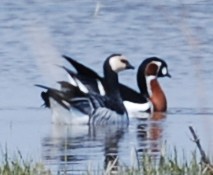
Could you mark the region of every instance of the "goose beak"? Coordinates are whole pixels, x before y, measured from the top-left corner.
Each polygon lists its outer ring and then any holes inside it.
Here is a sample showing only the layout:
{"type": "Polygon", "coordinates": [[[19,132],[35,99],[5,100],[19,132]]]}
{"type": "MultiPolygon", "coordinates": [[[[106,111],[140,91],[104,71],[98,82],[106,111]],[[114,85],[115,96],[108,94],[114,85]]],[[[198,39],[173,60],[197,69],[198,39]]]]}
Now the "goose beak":
{"type": "Polygon", "coordinates": [[[168,72],[166,76],[170,78],[172,77],[168,72]]]}
{"type": "Polygon", "coordinates": [[[126,69],[134,69],[134,66],[133,66],[128,62],[126,66],[126,69]]]}

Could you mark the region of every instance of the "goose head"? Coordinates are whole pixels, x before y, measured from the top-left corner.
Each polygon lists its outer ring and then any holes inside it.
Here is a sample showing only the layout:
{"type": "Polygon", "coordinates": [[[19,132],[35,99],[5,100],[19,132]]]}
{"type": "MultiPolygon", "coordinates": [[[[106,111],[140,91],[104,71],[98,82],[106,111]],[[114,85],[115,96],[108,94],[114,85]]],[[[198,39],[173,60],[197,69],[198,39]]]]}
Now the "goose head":
{"type": "Polygon", "coordinates": [[[109,56],[106,60],[104,66],[104,68],[109,67],[107,68],[113,71],[113,72],[117,73],[124,70],[129,69],[134,69],[134,66],[132,66],[124,55],[120,54],[113,54],[109,56]]]}
{"type": "Polygon", "coordinates": [[[171,76],[168,71],[168,67],[165,61],[159,59],[158,61],[152,61],[148,64],[146,66],[145,71],[145,75],[146,77],[151,76],[154,78],[163,77],[171,77],[171,76]]]}
{"type": "Polygon", "coordinates": [[[171,75],[169,73],[167,64],[163,59],[156,57],[150,57],[152,58],[148,58],[142,62],[140,66],[139,65],[138,73],[137,77],[138,85],[142,94],[144,95],[149,99],[150,99],[153,105],[154,109],[154,111],[158,111],[161,112],[166,111],[167,107],[167,102],[166,97],[160,85],[157,80],[158,77],[171,77],[171,75]]]}

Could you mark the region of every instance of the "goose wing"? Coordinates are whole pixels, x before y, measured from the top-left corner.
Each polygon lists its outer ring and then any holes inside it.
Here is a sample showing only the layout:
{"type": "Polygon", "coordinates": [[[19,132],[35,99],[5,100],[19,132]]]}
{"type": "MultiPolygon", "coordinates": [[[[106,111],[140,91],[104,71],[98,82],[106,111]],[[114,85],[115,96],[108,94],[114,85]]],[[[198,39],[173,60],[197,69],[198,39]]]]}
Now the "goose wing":
{"type": "Polygon", "coordinates": [[[35,86],[48,90],[45,92],[46,91],[41,92],[41,96],[44,101],[44,106],[47,107],[51,107],[49,98],[51,97],[52,98],[56,101],[62,106],[66,109],[69,110],[69,105],[66,101],[68,100],[63,91],[60,91],[56,89],[48,87],[43,85],[37,85],[39,84],[35,85],[35,86]]]}
{"type": "MultiPolygon", "coordinates": [[[[79,86],[80,89],[81,87],[80,88],[81,85],[79,84],[83,84],[87,89],[87,91],[91,92],[95,92],[104,95],[105,93],[105,92],[103,84],[103,78],[98,75],[97,73],[83,65],[77,62],[72,59],[72,62],[74,62],[76,67],[75,67],[78,72],[79,73],[76,73],[72,71],[64,66],[61,67],[65,69],[65,70],[70,76],[70,83],[71,83],[76,86],[79,86]],[[79,66],[76,66],[77,65],[79,66]],[[79,82],[76,82],[77,81],[79,82]]],[[[65,57],[70,59],[70,58],[65,56],[65,57]]]]}
{"type": "Polygon", "coordinates": [[[72,58],[65,55],[62,55],[62,57],[66,59],[76,70],[78,73],[78,74],[93,78],[98,79],[102,78],[96,73],[96,72],[84,65],[78,62],[72,58]]]}
{"type": "Polygon", "coordinates": [[[69,111],[71,106],[77,109],[85,114],[90,114],[91,112],[91,107],[90,102],[88,99],[87,95],[80,91],[79,88],[73,86],[67,82],[61,81],[62,82],[58,82],[61,86],[61,90],[59,90],[42,85],[36,85],[36,86],[47,90],[42,92],[41,91],[41,96],[44,102],[44,106],[49,108],[51,107],[50,100],[48,99],[52,98],[60,105],[69,111]]]}

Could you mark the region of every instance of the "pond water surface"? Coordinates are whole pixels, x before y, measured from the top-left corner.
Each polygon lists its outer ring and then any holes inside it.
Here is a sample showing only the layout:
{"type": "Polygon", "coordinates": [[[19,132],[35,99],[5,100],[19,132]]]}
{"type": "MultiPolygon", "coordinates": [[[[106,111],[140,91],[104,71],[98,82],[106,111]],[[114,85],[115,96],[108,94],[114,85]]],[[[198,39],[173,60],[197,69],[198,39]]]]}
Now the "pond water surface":
{"type": "MultiPolygon", "coordinates": [[[[108,162],[117,158],[120,165],[135,166],[134,154],[141,155],[145,151],[157,158],[164,144],[172,148],[176,146],[177,150],[185,151],[186,157],[190,157],[191,151],[195,150],[197,146],[192,142],[188,126],[192,125],[200,137],[202,145],[207,152],[212,156],[213,140],[212,136],[213,130],[213,95],[212,91],[213,57],[213,2],[196,0],[192,1],[169,1],[165,0],[152,2],[137,0],[113,0],[103,1],[87,0],[79,1],[75,0],[71,1],[61,0],[60,2],[54,1],[19,1],[15,2],[3,0],[0,7],[0,88],[0,145],[3,151],[7,147],[9,153],[13,154],[20,150],[22,156],[43,161],[54,173],[59,172],[63,174],[64,170],[71,174],[77,174],[90,168],[94,170],[105,168],[108,162]],[[49,110],[41,107],[42,103],[40,96],[41,89],[36,88],[33,84],[44,84],[50,86],[56,86],[56,81],[66,79],[64,72],[56,65],[67,65],[60,55],[67,54],[95,69],[98,73],[102,75],[102,64],[105,58],[112,53],[124,53],[136,68],[146,57],[155,56],[163,58],[168,64],[172,78],[159,80],[166,94],[168,101],[168,114],[154,114],[147,120],[132,119],[129,126],[125,128],[90,128],[86,126],[57,126],[51,123],[51,114],[49,110]]],[[[136,89],[136,70],[120,73],[120,81],[136,89]]]]}

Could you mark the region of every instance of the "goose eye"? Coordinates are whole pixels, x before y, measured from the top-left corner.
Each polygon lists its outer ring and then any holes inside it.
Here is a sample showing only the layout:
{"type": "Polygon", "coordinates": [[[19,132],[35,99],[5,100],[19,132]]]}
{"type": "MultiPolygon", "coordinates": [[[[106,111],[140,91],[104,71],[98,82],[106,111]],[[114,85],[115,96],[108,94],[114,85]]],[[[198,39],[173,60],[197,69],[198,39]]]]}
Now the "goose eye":
{"type": "Polygon", "coordinates": [[[128,61],[124,59],[121,59],[120,61],[125,64],[128,64],[128,61]]]}

